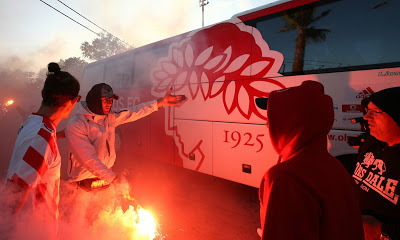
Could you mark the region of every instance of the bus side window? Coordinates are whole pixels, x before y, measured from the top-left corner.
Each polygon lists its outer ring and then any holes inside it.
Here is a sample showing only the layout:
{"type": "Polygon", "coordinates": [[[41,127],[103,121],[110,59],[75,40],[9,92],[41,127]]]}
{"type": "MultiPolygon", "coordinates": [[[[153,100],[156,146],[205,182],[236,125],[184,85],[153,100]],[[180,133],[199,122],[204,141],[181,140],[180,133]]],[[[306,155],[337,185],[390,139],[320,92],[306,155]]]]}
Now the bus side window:
{"type": "Polygon", "coordinates": [[[347,0],[339,1],[322,1],[305,5],[278,13],[250,20],[244,23],[258,29],[269,46],[271,50],[280,51],[284,56],[284,62],[279,72],[284,75],[310,74],[383,68],[400,66],[400,49],[397,45],[400,41],[400,32],[395,30],[393,23],[400,22],[400,15],[397,11],[400,7],[400,1],[389,1],[382,5],[380,1],[347,0]],[[302,21],[302,19],[309,19],[309,21],[302,21]],[[300,34],[300,28],[304,34],[300,34]]]}
{"type": "Polygon", "coordinates": [[[132,54],[127,54],[119,57],[115,59],[110,60],[106,65],[105,78],[105,82],[111,85],[113,88],[118,89],[130,88],[132,85],[131,78],[132,80],[133,68],[133,59],[132,54]]]}
{"type": "Polygon", "coordinates": [[[94,84],[100,83],[104,81],[104,65],[103,63],[99,63],[85,68],[80,82],[81,84],[81,88],[82,92],[88,92],[94,84]]]}
{"type": "Polygon", "coordinates": [[[143,52],[138,53],[134,55],[134,73],[133,82],[135,87],[150,87],[152,84],[150,78],[151,70],[155,67],[158,62],[160,58],[167,57],[168,53],[169,44],[167,44],[162,46],[149,49],[143,52]]]}

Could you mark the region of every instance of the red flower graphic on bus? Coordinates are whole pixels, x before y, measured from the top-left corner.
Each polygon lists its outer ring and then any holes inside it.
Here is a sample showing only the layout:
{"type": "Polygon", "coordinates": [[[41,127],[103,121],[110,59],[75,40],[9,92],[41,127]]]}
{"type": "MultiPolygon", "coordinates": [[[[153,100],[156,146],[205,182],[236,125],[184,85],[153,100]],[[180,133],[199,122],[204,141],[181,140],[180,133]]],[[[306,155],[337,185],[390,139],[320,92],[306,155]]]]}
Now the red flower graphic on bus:
{"type": "Polygon", "coordinates": [[[179,93],[181,89],[188,88],[192,99],[202,96],[204,100],[223,94],[223,102],[226,112],[229,114],[236,109],[248,120],[253,112],[260,118],[266,118],[257,109],[253,99],[257,97],[268,96],[268,93],[255,88],[261,84],[274,84],[281,88],[286,88],[277,81],[264,77],[271,76],[279,76],[278,71],[283,61],[283,56],[279,52],[271,51],[261,36],[257,29],[242,24],[222,23],[210,28],[199,31],[178,43],[171,44],[168,57],[159,60],[157,67],[152,71],[153,91],[154,95],[162,96],[171,86],[175,86],[175,92],[179,93]],[[258,33],[259,39],[254,38],[254,30],[258,33]],[[217,82],[224,82],[221,86],[214,84],[217,82]],[[258,42],[261,38],[262,44],[258,42]]]}
{"type": "MultiPolygon", "coordinates": [[[[283,55],[276,51],[270,50],[268,45],[262,37],[259,31],[251,26],[247,26],[239,20],[235,22],[228,22],[216,25],[190,34],[182,41],[172,43],[169,48],[168,56],[160,59],[151,73],[151,78],[153,83],[152,94],[157,97],[162,97],[173,85],[175,94],[184,94],[189,98],[186,107],[191,100],[205,104],[212,101],[211,111],[218,109],[214,104],[222,105],[226,113],[216,112],[216,114],[230,115],[237,111],[243,118],[248,120],[254,115],[261,119],[266,119],[265,112],[260,112],[255,104],[255,97],[268,97],[270,90],[266,91],[265,89],[279,89],[286,88],[283,84],[269,77],[281,76],[278,72],[283,62],[283,55]]],[[[187,159],[190,154],[196,153],[202,157],[194,170],[199,170],[207,154],[202,146],[211,140],[206,137],[183,131],[173,120],[172,108],[167,108],[165,115],[165,128],[167,134],[174,137],[182,159],[187,159]]]]}

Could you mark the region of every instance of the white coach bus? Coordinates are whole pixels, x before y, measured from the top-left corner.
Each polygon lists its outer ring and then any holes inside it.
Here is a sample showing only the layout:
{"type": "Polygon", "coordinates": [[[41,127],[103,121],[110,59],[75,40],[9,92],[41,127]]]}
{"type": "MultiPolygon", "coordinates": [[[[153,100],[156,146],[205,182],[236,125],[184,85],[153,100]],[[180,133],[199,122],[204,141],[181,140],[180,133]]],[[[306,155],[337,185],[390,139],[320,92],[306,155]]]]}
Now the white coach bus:
{"type": "Polygon", "coordinates": [[[400,1],[370,0],[298,0],[276,2],[234,16],[229,20],[134,49],[90,64],[84,70],[81,82],[83,95],[96,83],[104,82],[110,84],[120,97],[114,104],[114,108],[119,109],[164,96],[168,89],[173,88],[173,94],[185,94],[189,100],[180,107],[167,107],[141,120],[120,126],[118,132],[121,145],[119,150],[131,153],[133,165],[135,158],[144,157],[167,162],[179,166],[251,186],[257,187],[265,171],[276,163],[277,156],[272,147],[265,123],[265,113],[256,107],[254,99],[258,97],[267,97],[271,91],[297,85],[306,80],[320,81],[325,87],[325,91],[334,99],[335,122],[329,136],[329,152],[343,161],[355,155],[357,150],[347,145],[347,137],[359,133],[360,125],[349,122],[351,118],[362,116],[361,100],[372,93],[388,87],[400,86],[400,34],[398,30],[400,1]]]}

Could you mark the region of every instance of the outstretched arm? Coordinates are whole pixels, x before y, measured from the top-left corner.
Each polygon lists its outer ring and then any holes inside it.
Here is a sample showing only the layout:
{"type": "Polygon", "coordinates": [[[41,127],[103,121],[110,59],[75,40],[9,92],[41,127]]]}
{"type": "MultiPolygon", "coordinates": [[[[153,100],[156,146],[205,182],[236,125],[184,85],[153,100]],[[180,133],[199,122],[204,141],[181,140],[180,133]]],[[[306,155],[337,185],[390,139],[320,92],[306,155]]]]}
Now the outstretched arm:
{"type": "Polygon", "coordinates": [[[158,108],[161,108],[163,106],[177,106],[183,104],[183,102],[187,99],[185,95],[171,95],[172,89],[171,87],[170,89],[167,93],[163,98],[157,100],[157,104],[158,108]]]}
{"type": "Polygon", "coordinates": [[[123,109],[117,113],[114,113],[115,117],[115,126],[117,126],[125,123],[134,121],[149,115],[160,108],[164,106],[177,106],[182,104],[187,98],[183,95],[171,95],[172,87],[164,97],[159,99],[137,105],[126,109],[123,109]]]}

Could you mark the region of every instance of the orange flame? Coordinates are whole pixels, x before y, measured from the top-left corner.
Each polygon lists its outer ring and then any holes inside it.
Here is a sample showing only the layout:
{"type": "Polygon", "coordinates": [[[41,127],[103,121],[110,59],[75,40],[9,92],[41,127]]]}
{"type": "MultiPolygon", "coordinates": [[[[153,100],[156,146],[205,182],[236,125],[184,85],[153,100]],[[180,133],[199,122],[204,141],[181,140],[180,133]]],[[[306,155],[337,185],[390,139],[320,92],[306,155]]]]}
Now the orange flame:
{"type": "MultiPolygon", "coordinates": [[[[138,231],[133,239],[138,239],[136,238],[152,240],[156,237],[157,230],[157,226],[156,222],[151,213],[143,209],[138,203],[135,199],[128,194],[124,193],[124,197],[129,200],[133,202],[136,206],[137,213],[137,217],[135,221],[136,222],[136,227],[138,231]]],[[[134,208],[131,204],[125,214],[126,214],[131,211],[131,214],[134,214],[134,208]]],[[[132,224],[135,224],[133,221],[132,224]]]]}
{"type": "Polygon", "coordinates": [[[156,234],[157,229],[156,228],[156,223],[151,213],[141,208],[138,211],[139,222],[138,222],[137,226],[141,235],[146,236],[148,236],[148,239],[154,239],[156,234]]]}
{"type": "Polygon", "coordinates": [[[5,105],[5,106],[9,106],[13,104],[15,102],[12,100],[8,100],[5,105]]]}

